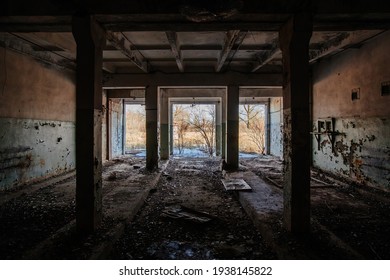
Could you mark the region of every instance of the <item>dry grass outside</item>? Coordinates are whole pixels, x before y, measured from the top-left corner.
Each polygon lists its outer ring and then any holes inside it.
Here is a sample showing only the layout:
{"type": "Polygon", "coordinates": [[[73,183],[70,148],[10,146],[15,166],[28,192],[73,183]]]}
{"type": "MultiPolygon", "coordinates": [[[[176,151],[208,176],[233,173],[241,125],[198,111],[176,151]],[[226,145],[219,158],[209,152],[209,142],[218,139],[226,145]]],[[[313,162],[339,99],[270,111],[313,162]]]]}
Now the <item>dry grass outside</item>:
{"type": "MultiPolygon", "coordinates": [[[[173,134],[174,148],[180,150],[184,148],[189,149],[199,149],[207,153],[210,145],[212,145],[211,150],[215,152],[215,124],[214,119],[210,118],[214,113],[215,107],[205,108],[208,110],[203,110],[204,108],[194,112],[189,106],[177,105],[174,112],[174,132],[173,134]],[[205,136],[199,128],[195,127],[192,119],[195,113],[200,117],[198,118],[207,120],[202,127],[211,144],[205,142],[205,136]]],[[[260,105],[240,105],[240,112],[239,137],[239,150],[243,153],[252,153],[263,154],[265,150],[265,137],[264,112],[260,105]]],[[[126,151],[141,150],[146,148],[146,128],[145,126],[146,120],[144,107],[140,105],[128,105],[126,108],[126,151]]]]}
{"type": "Polygon", "coordinates": [[[125,146],[126,150],[137,150],[146,148],[146,119],[144,107],[140,105],[127,105],[126,110],[126,144],[125,146]]]}
{"type": "Polygon", "coordinates": [[[264,154],[265,150],[265,144],[264,123],[264,119],[259,119],[253,127],[248,128],[244,122],[240,122],[239,129],[239,148],[240,152],[247,153],[251,153],[264,154]]]}

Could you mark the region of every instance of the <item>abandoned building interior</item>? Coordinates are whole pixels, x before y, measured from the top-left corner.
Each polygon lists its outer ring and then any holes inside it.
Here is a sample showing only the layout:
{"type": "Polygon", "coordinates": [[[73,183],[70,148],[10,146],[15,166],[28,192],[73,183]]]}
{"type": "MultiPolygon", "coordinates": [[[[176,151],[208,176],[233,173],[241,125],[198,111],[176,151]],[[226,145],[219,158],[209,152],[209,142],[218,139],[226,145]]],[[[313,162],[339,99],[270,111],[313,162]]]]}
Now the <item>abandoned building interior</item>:
{"type": "Polygon", "coordinates": [[[43,0],[38,6],[34,1],[15,0],[6,2],[0,18],[0,259],[390,259],[390,10],[385,1],[320,0],[316,1],[257,1],[253,0],[203,1],[180,0],[170,1],[75,1],[43,0]],[[174,156],[174,107],[182,105],[208,104],[213,106],[214,155],[204,157],[174,156]],[[263,151],[252,157],[240,156],[239,106],[246,104],[261,105],[264,111],[263,151]],[[133,104],[142,105],[145,116],[145,153],[140,157],[126,152],[126,107],[133,104]]]}

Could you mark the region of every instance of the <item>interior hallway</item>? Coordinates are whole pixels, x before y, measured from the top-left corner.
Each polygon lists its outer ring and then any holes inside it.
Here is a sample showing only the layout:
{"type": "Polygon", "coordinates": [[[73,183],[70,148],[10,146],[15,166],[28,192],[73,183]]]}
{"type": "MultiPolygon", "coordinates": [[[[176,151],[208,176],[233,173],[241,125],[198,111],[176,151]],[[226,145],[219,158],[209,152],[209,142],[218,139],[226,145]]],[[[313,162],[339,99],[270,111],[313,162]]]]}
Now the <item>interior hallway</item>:
{"type": "Polygon", "coordinates": [[[116,240],[123,233],[126,222],[132,219],[162,175],[161,171],[172,156],[175,126],[171,109],[178,104],[202,103],[215,105],[215,148],[227,177],[245,177],[252,186],[252,193],[238,193],[238,200],[267,244],[279,258],[331,257],[321,244],[333,241],[339,244],[333,257],[358,258],[387,258],[384,248],[390,247],[382,235],[388,232],[388,195],[390,191],[390,70],[390,6],[383,0],[358,1],[350,0],[276,0],[270,1],[246,0],[212,1],[184,0],[162,1],[151,0],[135,1],[113,0],[80,1],[42,0],[38,6],[35,1],[7,0],[0,14],[0,196],[5,227],[1,227],[5,258],[33,258],[57,256],[58,241],[67,236],[65,252],[69,258],[107,257],[113,244],[102,240],[116,240]],[[245,163],[240,157],[240,107],[244,104],[261,104],[264,108],[264,140],[261,144],[262,153],[279,158],[283,165],[264,176],[261,163],[251,170],[240,170],[245,163]],[[141,163],[124,158],[126,131],[125,106],[131,102],[144,105],[145,160],[141,163]],[[338,188],[324,176],[329,176],[346,184],[338,188]],[[311,171],[315,171],[325,183],[312,180],[311,171]],[[309,239],[315,246],[295,245],[309,239]]]}

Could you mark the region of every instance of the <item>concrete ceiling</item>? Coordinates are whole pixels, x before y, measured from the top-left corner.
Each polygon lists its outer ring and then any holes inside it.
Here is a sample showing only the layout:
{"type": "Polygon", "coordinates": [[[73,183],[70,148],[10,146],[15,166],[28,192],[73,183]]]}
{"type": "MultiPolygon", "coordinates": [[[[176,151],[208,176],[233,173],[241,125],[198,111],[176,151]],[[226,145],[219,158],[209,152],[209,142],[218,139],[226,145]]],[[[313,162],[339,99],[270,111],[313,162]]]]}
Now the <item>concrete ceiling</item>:
{"type": "MultiPolygon", "coordinates": [[[[107,44],[103,53],[103,71],[110,73],[138,73],[161,72],[171,73],[190,72],[219,72],[234,71],[248,73],[256,72],[281,73],[281,54],[278,42],[278,31],[283,23],[306,2],[312,4],[306,9],[312,9],[314,29],[310,44],[310,62],[314,63],[318,60],[345,50],[361,46],[366,41],[390,27],[390,12],[382,2],[374,0],[376,6],[364,5],[359,1],[317,1],[315,5],[309,1],[285,1],[279,0],[271,2],[230,0],[225,2],[230,10],[223,10],[217,5],[211,6],[206,2],[221,3],[225,1],[168,1],[164,4],[159,1],[96,1],[92,4],[85,4],[84,9],[95,11],[97,20],[107,32],[107,44]],[[197,9],[207,7],[201,11],[184,9],[194,3],[197,9]],[[212,18],[215,11],[220,17],[212,18]]],[[[0,45],[31,56],[45,63],[62,67],[75,69],[76,45],[71,32],[71,15],[80,8],[83,1],[72,1],[68,3],[58,0],[45,0],[43,6],[32,5],[30,1],[16,0],[7,2],[7,13],[0,18],[0,45]]]]}

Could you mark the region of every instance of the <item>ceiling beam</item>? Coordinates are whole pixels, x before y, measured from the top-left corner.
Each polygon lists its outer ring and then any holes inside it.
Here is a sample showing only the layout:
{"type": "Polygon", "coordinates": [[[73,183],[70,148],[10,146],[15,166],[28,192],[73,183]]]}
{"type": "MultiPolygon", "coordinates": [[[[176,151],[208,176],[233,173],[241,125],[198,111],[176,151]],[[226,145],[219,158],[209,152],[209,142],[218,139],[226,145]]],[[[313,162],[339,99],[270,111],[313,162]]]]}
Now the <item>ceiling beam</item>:
{"type": "MultiPolygon", "coordinates": [[[[186,21],[168,22],[158,22],[154,21],[148,22],[112,22],[108,21],[100,24],[106,29],[114,32],[139,31],[162,31],[171,30],[177,32],[195,32],[218,31],[225,31],[235,29],[257,31],[273,31],[278,32],[285,21],[243,22],[223,22],[195,23],[186,21]]],[[[363,30],[386,29],[390,29],[390,13],[385,16],[377,16],[373,15],[366,18],[348,18],[349,14],[339,20],[325,17],[321,18],[313,17],[313,31],[348,31],[363,30]]],[[[0,32],[72,32],[72,24],[62,23],[40,22],[31,21],[29,17],[18,17],[18,23],[13,20],[7,21],[6,19],[0,20],[0,32]]]]}
{"type": "MultiPolygon", "coordinates": [[[[90,14],[114,15],[135,14],[162,14],[170,16],[175,15],[181,15],[183,18],[181,7],[184,1],[178,0],[167,1],[155,0],[134,1],[122,0],[114,0],[74,1],[52,0],[40,0],[40,6],[29,0],[6,0],[3,5],[5,8],[1,10],[0,15],[28,15],[37,16],[41,15],[52,16],[71,15],[82,10],[90,14]]],[[[387,1],[379,0],[362,1],[352,0],[322,0],[312,1],[292,0],[288,1],[284,0],[263,1],[253,0],[245,0],[240,11],[245,14],[252,13],[277,14],[290,14],[299,11],[310,11],[323,14],[373,13],[388,12],[390,8],[387,1]]]]}
{"type": "Polygon", "coordinates": [[[324,42],[319,49],[312,49],[309,52],[309,62],[312,63],[319,59],[329,55],[334,54],[357,45],[361,45],[365,41],[383,32],[384,31],[361,30],[363,31],[356,31],[351,33],[349,32],[343,32],[334,38],[330,40],[324,40],[324,42]]]}
{"type": "Polygon", "coordinates": [[[180,72],[184,72],[184,68],[182,59],[180,53],[180,49],[177,42],[177,36],[176,32],[170,31],[165,32],[165,33],[171,48],[172,54],[174,55],[178,68],[180,72]]]}
{"type": "Polygon", "coordinates": [[[157,72],[158,73],[140,74],[105,74],[103,80],[103,87],[108,89],[119,88],[144,87],[150,85],[165,87],[194,86],[194,87],[205,86],[225,86],[232,84],[243,86],[282,86],[282,74],[277,73],[246,74],[235,72],[213,73],[182,73],[168,74],[157,72]]]}
{"type": "Polygon", "coordinates": [[[246,31],[234,30],[230,30],[226,35],[225,41],[216,67],[216,72],[220,72],[223,68],[227,66],[227,65],[234,56],[234,55],[239,48],[243,41],[247,33],[246,31]]]}
{"type": "Polygon", "coordinates": [[[67,69],[74,70],[76,69],[76,65],[75,61],[69,58],[55,52],[47,50],[43,47],[31,42],[24,38],[16,34],[8,33],[4,33],[2,40],[0,40],[0,46],[31,57],[38,61],[42,63],[53,67],[57,69],[67,69]]]}
{"type": "MultiPolygon", "coordinates": [[[[204,45],[181,45],[180,48],[180,52],[187,51],[199,51],[197,50],[206,51],[221,51],[221,45],[217,44],[206,44],[204,45]]],[[[141,45],[137,44],[137,50],[140,51],[162,51],[171,50],[171,47],[167,45],[159,44],[161,45],[141,45]]],[[[263,50],[268,50],[272,49],[273,45],[265,43],[266,44],[250,45],[241,45],[240,47],[240,51],[255,51],[260,49],[263,50]]],[[[106,45],[104,49],[108,51],[113,50],[118,50],[114,47],[109,45],[106,45]]]]}
{"type": "MultiPolygon", "coordinates": [[[[139,31],[159,31],[164,32],[167,30],[178,32],[196,32],[219,31],[236,30],[234,29],[257,31],[271,31],[278,32],[283,24],[289,18],[286,14],[285,18],[269,21],[239,21],[219,22],[197,23],[186,21],[155,21],[133,21],[129,20],[116,22],[109,19],[102,21],[101,24],[107,30],[114,32],[139,31]]],[[[318,16],[314,15],[313,22],[313,31],[350,31],[361,30],[390,29],[390,12],[386,14],[377,14],[365,15],[364,18],[356,16],[352,17],[349,14],[341,15],[339,19],[330,15],[318,16]]],[[[54,22],[42,20],[42,21],[33,20],[31,16],[25,16],[21,17],[0,17],[0,32],[71,32],[71,21],[67,22],[54,22]]],[[[262,14],[258,14],[257,18],[262,18],[262,14]]]]}
{"type": "Polygon", "coordinates": [[[142,55],[135,49],[133,47],[130,41],[121,33],[106,31],[107,36],[107,40],[111,42],[112,45],[120,51],[127,57],[131,60],[130,61],[143,71],[146,73],[148,72],[148,63],[142,59],[142,55]]]}
{"type": "Polygon", "coordinates": [[[67,36],[68,33],[62,33],[40,32],[34,32],[32,33],[13,33],[16,35],[31,43],[35,50],[40,51],[46,50],[47,51],[53,51],[59,54],[63,55],[72,60],[76,61],[76,54],[77,46],[75,42],[71,33],[67,36]],[[40,47],[34,47],[35,46],[42,46],[40,47]]]}
{"type": "Polygon", "coordinates": [[[255,55],[257,62],[252,69],[251,72],[255,72],[259,69],[267,64],[271,61],[281,53],[281,51],[279,47],[278,41],[274,41],[273,43],[273,47],[269,50],[264,51],[255,55]]]}

